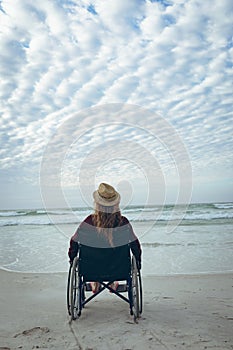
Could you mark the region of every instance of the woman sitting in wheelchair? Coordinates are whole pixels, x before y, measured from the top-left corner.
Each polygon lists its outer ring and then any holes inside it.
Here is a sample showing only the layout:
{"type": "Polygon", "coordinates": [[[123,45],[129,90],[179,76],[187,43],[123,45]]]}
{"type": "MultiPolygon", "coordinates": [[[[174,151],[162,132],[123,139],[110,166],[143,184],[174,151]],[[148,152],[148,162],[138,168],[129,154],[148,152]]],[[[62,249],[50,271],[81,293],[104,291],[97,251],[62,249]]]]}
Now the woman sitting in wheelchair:
{"type": "MultiPolygon", "coordinates": [[[[80,245],[83,245],[96,248],[108,248],[119,247],[123,245],[129,245],[132,252],[136,259],[138,269],[141,269],[141,249],[139,241],[135,234],[131,225],[126,217],[122,216],[119,208],[120,198],[120,194],[111,186],[105,183],[101,183],[98,188],[93,194],[95,207],[94,213],[88,216],[79,226],[70,241],[70,245],[68,254],[71,263],[78,253],[80,245]]],[[[94,282],[91,284],[93,293],[98,291],[100,286],[98,282],[94,282]]],[[[118,283],[117,281],[110,286],[114,289],[117,289],[118,283]]]]}

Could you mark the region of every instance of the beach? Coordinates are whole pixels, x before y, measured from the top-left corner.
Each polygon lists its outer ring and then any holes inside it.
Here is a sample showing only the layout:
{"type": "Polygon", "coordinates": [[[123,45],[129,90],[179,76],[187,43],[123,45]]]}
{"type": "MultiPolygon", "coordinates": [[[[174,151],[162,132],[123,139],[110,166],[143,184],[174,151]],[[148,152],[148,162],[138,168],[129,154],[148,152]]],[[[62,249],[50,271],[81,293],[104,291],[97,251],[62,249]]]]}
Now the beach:
{"type": "Polygon", "coordinates": [[[67,312],[66,301],[67,278],[69,266],[67,253],[71,236],[75,231],[78,225],[90,212],[90,208],[59,209],[48,211],[43,209],[31,210],[4,210],[0,212],[0,275],[1,285],[0,308],[1,328],[0,349],[26,349],[91,350],[170,349],[218,350],[233,349],[233,239],[232,235],[233,219],[233,203],[190,204],[182,220],[183,206],[177,206],[173,216],[173,206],[131,207],[123,209],[123,213],[130,221],[142,245],[142,271],[144,298],[144,307],[142,316],[136,325],[130,315],[128,304],[107,291],[101,294],[84,308],[79,319],[71,322],[67,312]],[[171,234],[167,230],[174,214],[180,222],[171,234]]]}
{"type": "Polygon", "coordinates": [[[128,305],[120,299],[106,291],[89,303],[78,320],[71,322],[66,309],[66,293],[67,273],[19,273],[0,270],[1,284],[1,332],[0,349],[81,349],[85,350],[98,349],[162,349],[213,349],[218,350],[233,349],[233,273],[143,277],[144,301],[144,308],[142,316],[136,325],[129,313],[128,305]]]}

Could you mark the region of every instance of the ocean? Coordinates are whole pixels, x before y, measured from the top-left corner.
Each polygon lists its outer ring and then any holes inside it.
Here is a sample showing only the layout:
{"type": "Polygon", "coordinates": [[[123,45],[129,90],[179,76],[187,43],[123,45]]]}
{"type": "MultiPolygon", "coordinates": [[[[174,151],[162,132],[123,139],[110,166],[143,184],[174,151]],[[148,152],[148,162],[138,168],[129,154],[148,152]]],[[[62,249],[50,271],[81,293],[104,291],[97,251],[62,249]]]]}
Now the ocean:
{"type": "MultiPolygon", "coordinates": [[[[130,206],[122,209],[122,214],[129,219],[142,245],[143,255],[142,272],[144,276],[157,275],[221,273],[233,271],[233,202],[225,203],[191,204],[185,209],[181,204],[175,207],[171,205],[157,206],[130,206]],[[177,220],[172,232],[168,231],[169,226],[174,218],[177,220]]],[[[44,273],[67,272],[69,265],[67,253],[70,239],[81,221],[92,212],[91,208],[72,208],[74,209],[32,210],[0,210],[0,268],[12,271],[44,273]]]]}

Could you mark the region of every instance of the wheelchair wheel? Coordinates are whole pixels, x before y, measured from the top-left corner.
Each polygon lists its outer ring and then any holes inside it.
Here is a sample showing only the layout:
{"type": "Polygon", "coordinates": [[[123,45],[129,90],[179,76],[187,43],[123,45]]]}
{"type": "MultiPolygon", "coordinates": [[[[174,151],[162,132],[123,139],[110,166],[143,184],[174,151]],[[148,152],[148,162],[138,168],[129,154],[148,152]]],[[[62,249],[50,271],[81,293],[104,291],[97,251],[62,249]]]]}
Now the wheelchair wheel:
{"type": "Polygon", "coordinates": [[[142,312],[142,287],[140,271],[138,270],[136,260],[134,256],[132,258],[132,312],[134,316],[134,319],[140,318],[139,317],[142,312]]]}
{"type": "Polygon", "coordinates": [[[141,274],[139,269],[138,271],[138,275],[139,291],[139,314],[142,314],[143,306],[143,298],[142,287],[141,274]]]}
{"type": "Polygon", "coordinates": [[[71,314],[72,320],[73,320],[77,319],[81,314],[82,303],[81,282],[81,278],[79,275],[79,262],[77,257],[76,257],[73,262],[71,269],[69,283],[69,306],[70,304],[69,311],[70,316],[71,314]]]}
{"type": "Polygon", "coordinates": [[[72,269],[72,265],[71,263],[68,274],[67,289],[67,310],[69,315],[71,315],[70,306],[71,306],[70,303],[70,278],[72,269]]]}

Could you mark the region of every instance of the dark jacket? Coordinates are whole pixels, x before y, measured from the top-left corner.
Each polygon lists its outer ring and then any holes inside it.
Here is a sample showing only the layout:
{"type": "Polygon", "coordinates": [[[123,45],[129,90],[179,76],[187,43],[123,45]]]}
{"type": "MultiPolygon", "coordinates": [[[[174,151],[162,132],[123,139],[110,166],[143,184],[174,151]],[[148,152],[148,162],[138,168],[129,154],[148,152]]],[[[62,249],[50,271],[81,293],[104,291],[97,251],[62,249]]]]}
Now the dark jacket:
{"type": "MultiPolygon", "coordinates": [[[[81,244],[92,247],[105,248],[111,247],[107,239],[97,231],[97,229],[93,222],[92,215],[89,215],[79,226],[75,233],[72,237],[70,241],[70,245],[68,253],[71,262],[75,258],[78,252],[80,243],[81,244]]],[[[141,263],[141,249],[139,241],[134,232],[132,227],[127,218],[122,216],[122,219],[120,225],[115,225],[112,230],[113,240],[113,246],[115,247],[124,245],[129,244],[131,250],[137,261],[140,267],[141,263]]]]}

